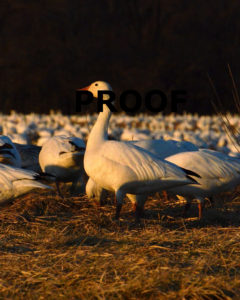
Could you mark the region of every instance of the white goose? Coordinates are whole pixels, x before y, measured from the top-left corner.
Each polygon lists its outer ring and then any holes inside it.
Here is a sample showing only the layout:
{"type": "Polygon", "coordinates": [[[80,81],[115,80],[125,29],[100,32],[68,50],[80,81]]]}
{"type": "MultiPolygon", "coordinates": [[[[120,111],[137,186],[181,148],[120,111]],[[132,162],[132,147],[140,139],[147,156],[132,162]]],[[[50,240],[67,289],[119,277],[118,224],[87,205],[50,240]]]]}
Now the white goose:
{"type": "MultiPolygon", "coordinates": [[[[146,140],[128,141],[124,143],[135,145],[142,148],[156,155],[162,159],[164,159],[169,156],[177,153],[189,151],[198,151],[198,147],[191,143],[186,141],[181,141],[169,140],[160,139],[156,140],[146,140]]],[[[94,182],[92,178],[89,178],[86,187],[86,193],[89,199],[94,198],[99,202],[102,203],[103,188],[98,185],[94,182]]],[[[128,195],[129,200],[131,201],[133,206],[133,211],[138,210],[139,215],[143,215],[144,211],[144,205],[147,199],[147,195],[128,195]]]]}
{"type": "Polygon", "coordinates": [[[39,155],[39,161],[42,171],[52,175],[56,178],[56,184],[59,195],[61,195],[59,188],[59,182],[72,182],[72,186],[71,189],[73,190],[78,181],[83,175],[83,157],[85,150],[85,144],[83,140],[75,137],[59,136],[52,137],[46,142],[43,145],[39,155]]]}
{"type": "Polygon", "coordinates": [[[1,163],[21,168],[21,158],[19,153],[15,146],[9,137],[4,135],[0,135],[0,163],[1,163]]]}
{"type": "Polygon", "coordinates": [[[194,184],[191,184],[187,186],[170,189],[167,191],[177,195],[180,199],[182,195],[186,199],[190,205],[190,200],[195,199],[198,201],[199,213],[199,219],[202,215],[202,209],[205,198],[211,198],[213,195],[230,190],[240,184],[240,160],[216,151],[205,149],[200,149],[199,151],[178,153],[165,159],[183,168],[187,167],[189,169],[199,174],[201,178],[198,179],[198,185],[194,184]]]}
{"type": "MultiPolygon", "coordinates": [[[[89,136],[84,159],[84,168],[89,177],[100,186],[108,190],[115,192],[116,200],[116,218],[119,218],[123,200],[126,194],[147,194],[172,187],[189,184],[195,182],[197,182],[188,175],[198,176],[193,172],[189,172],[163,160],[143,149],[133,145],[117,141],[109,141],[107,137],[108,124],[111,116],[111,111],[105,103],[103,106],[103,112],[100,113],[96,122],[89,136]]],[[[99,81],[93,83],[89,86],[80,90],[87,90],[91,92],[96,99],[98,95],[98,91],[111,91],[112,89],[108,83],[99,81]]],[[[104,101],[108,100],[108,96],[104,94],[104,101]]]]}
{"type": "Polygon", "coordinates": [[[25,194],[29,192],[34,189],[51,189],[51,187],[42,183],[37,181],[42,178],[38,173],[31,171],[13,167],[2,164],[0,164],[0,204],[2,204],[21,195],[25,194]]]}

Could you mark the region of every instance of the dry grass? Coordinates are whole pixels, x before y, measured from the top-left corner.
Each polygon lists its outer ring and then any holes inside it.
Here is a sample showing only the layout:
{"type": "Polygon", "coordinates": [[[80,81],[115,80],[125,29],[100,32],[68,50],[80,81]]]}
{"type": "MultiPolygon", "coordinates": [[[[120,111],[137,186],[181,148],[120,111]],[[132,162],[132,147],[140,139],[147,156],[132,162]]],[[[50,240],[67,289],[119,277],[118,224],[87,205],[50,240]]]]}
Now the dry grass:
{"type": "MultiPolygon", "coordinates": [[[[67,197],[63,200],[48,192],[32,193],[16,200],[0,209],[0,299],[240,299],[240,293],[240,201],[238,196],[233,200],[233,193],[221,197],[214,208],[208,208],[202,221],[192,218],[183,219],[178,216],[183,208],[171,199],[167,202],[155,197],[146,204],[146,217],[141,224],[135,224],[129,203],[124,206],[121,220],[117,222],[112,219],[114,208],[111,202],[100,208],[87,200],[85,196],[79,197],[67,197]]],[[[193,207],[188,216],[197,215],[196,207],[193,207]]]]}

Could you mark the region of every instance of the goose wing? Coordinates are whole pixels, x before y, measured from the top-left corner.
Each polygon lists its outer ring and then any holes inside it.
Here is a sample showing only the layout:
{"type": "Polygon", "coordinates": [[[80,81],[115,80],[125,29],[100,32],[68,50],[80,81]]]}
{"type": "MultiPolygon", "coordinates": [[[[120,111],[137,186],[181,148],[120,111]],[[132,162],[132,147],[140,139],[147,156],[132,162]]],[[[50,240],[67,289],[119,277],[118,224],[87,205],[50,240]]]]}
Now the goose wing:
{"type": "Polygon", "coordinates": [[[171,155],[173,155],[180,152],[193,151],[198,151],[198,147],[197,147],[193,144],[189,142],[185,141],[179,142],[181,141],[169,140],[159,139],[157,140],[148,140],[132,141],[128,142],[131,143],[139,147],[141,147],[150,152],[162,158],[163,159],[171,155]]]}
{"type": "Polygon", "coordinates": [[[207,178],[212,179],[214,178],[225,179],[240,175],[240,161],[234,158],[232,158],[224,154],[214,151],[204,149],[199,151],[193,152],[185,152],[176,154],[172,156],[167,157],[166,160],[175,164],[182,168],[186,168],[195,172],[199,174],[203,178],[207,178]]]}
{"type": "Polygon", "coordinates": [[[39,179],[39,174],[33,171],[16,168],[1,164],[0,165],[0,203],[4,203],[10,199],[17,197],[28,192],[33,189],[38,188],[46,189],[47,188],[51,188],[51,187],[41,183],[36,180],[39,179]]]}
{"type": "Polygon", "coordinates": [[[150,180],[169,179],[186,180],[186,172],[172,163],[167,162],[162,160],[158,157],[147,151],[134,145],[129,144],[121,142],[113,141],[107,141],[102,145],[101,150],[101,156],[106,160],[113,164],[121,166],[131,170],[139,180],[150,180]]]}
{"type": "Polygon", "coordinates": [[[75,137],[60,136],[56,136],[47,142],[48,144],[48,149],[49,147],[53,149],[54,154],[58,154],[60,155],[65,153],[76,152],[81,152],[85,151],[85,144],[83,140],[79,138],[75,137]]]}
{"type": "Polygon", "coordinates": [[[1,175],[6,177],[9,181],[13,181],[17,180],[28,179],[34,180],[38,178],[39,174],[35,172],[34,171],[17,168],[1,164],[0,167],[0,173],[1,175]]]}

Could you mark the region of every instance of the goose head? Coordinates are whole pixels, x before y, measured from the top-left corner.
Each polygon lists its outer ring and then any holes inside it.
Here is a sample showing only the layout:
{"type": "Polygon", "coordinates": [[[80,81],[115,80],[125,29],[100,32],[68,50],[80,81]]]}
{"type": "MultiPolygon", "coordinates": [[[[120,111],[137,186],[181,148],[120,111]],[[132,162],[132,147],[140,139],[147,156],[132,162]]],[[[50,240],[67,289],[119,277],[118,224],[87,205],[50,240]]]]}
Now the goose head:
{"type": "MultiPolygon", "coordinates": [[[[88,86],[80,89],[78,90],[86,90],[92,93],[93,97],[96,98],[98,97],[98,91],[112,91],[112,88],[110,84],[106,82],[102,81],[97,81],[92,83],[88,86]]],[[[106,98],[106,95],[105,96],[106,98]]]]}

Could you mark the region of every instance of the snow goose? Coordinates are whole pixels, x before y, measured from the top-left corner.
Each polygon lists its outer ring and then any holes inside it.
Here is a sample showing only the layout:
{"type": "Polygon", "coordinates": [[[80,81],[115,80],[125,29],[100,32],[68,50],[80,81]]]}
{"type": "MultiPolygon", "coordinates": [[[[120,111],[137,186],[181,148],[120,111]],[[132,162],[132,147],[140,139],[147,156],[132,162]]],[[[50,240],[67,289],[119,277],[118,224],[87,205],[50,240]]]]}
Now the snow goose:
{"type": "Polygon", "coordinates": [[[4,135],[0,135],[0,163],[1,163],[14,166],[17,167],[21,167],[21,158],[19,153],[18,152],[18,151],[13,143],[10,138],[4,135]]]}
{"type": "Polygon", "coordinates": [[[39,161],[42,171],[52,175],[56,177],[56,182],[57,190],[60,196],[62,196],[59,189],[59,182],[72,182],[71,190],[74,189],[78,181],[83,175],[83,157],[85,150],[85,144],[83,140],[75,137],[59,136],[52,137],[43,145],[39,155],[39,161]]]}
{"type": "Polygon", "coordinates": [[[29,170],[25,170],[2,164],[0,164],[0,203],[2,204],[21,195],[25,194],[36,188],[46,189],[51,187],[42,183],[38,181],[42,177],[37,173],[29,170]]]}
{"type": "Polygon", "coordinates": [[[183,168],[187,167],[189,169],[199,174],[201,178],[198,179],[198,185],[192,184],[182,187],[173,188],[168,190],[170,193],[174,193],[176,195],[185,197],[189,203],[190,199],[196,199],[198,203],[199,213],[199,219],[202,215],[202,208],[205,198],[210,198],[214,195],[223,192],[233,189],[235,186],[240,184],[240,160],[216,151],[205,149],[200,149],[199,151],[178,153],[165,159],[183,168]]]}
{"type": "MultiPolygon", "coordinates": [[[[197,176],[196,173],[177,167],[173,164],[162,160],[149,152],[137,146],[118,141],[108,141],[107,133],[111,112],[108,106],[104,103],[102,112],[100,112],[96,122],[91,131],[88,140],[84,160],[84,168],[89,177],[100,186],[108,190],[115,192],[116,200],[116,218],[119,218],[123,200],[126,194],[147,194],[173,187],[197,182],[189,176],[192,175],[197,176]]],[[[89,86],[80,90],[87,90],[91,92],[96,99],[98,96],[98,91],[112,91],[111,86],[107,83],[102,81],[98,81],[93,83],[89,86]]],[[[109,99],[107,94],[102,97],[105,102],[109,99]]]]}
{"type": "MultiPolygon", "coordinates": [[[[140,147],[156,155],[162,159],[174,154],[182,152],[191,151],[198,151],[198,147],[191,143],[186,141],[181,141],[158,139],[160,140],[147,140],[129,141],[125,142],[140,147]]],[[[103,188],[94,182],[92,178],[89,178],[86,187],[86,193],[89,199],[94,198],[101,203],[103,195],[103,188]]],[[[129,195],[128,193],[127,197],[131,200],[133,207],[133,211],[138,210],[140,215],[143,215],[144,211],[144,206],[147,196],[145,195],[129,195]]]]}

